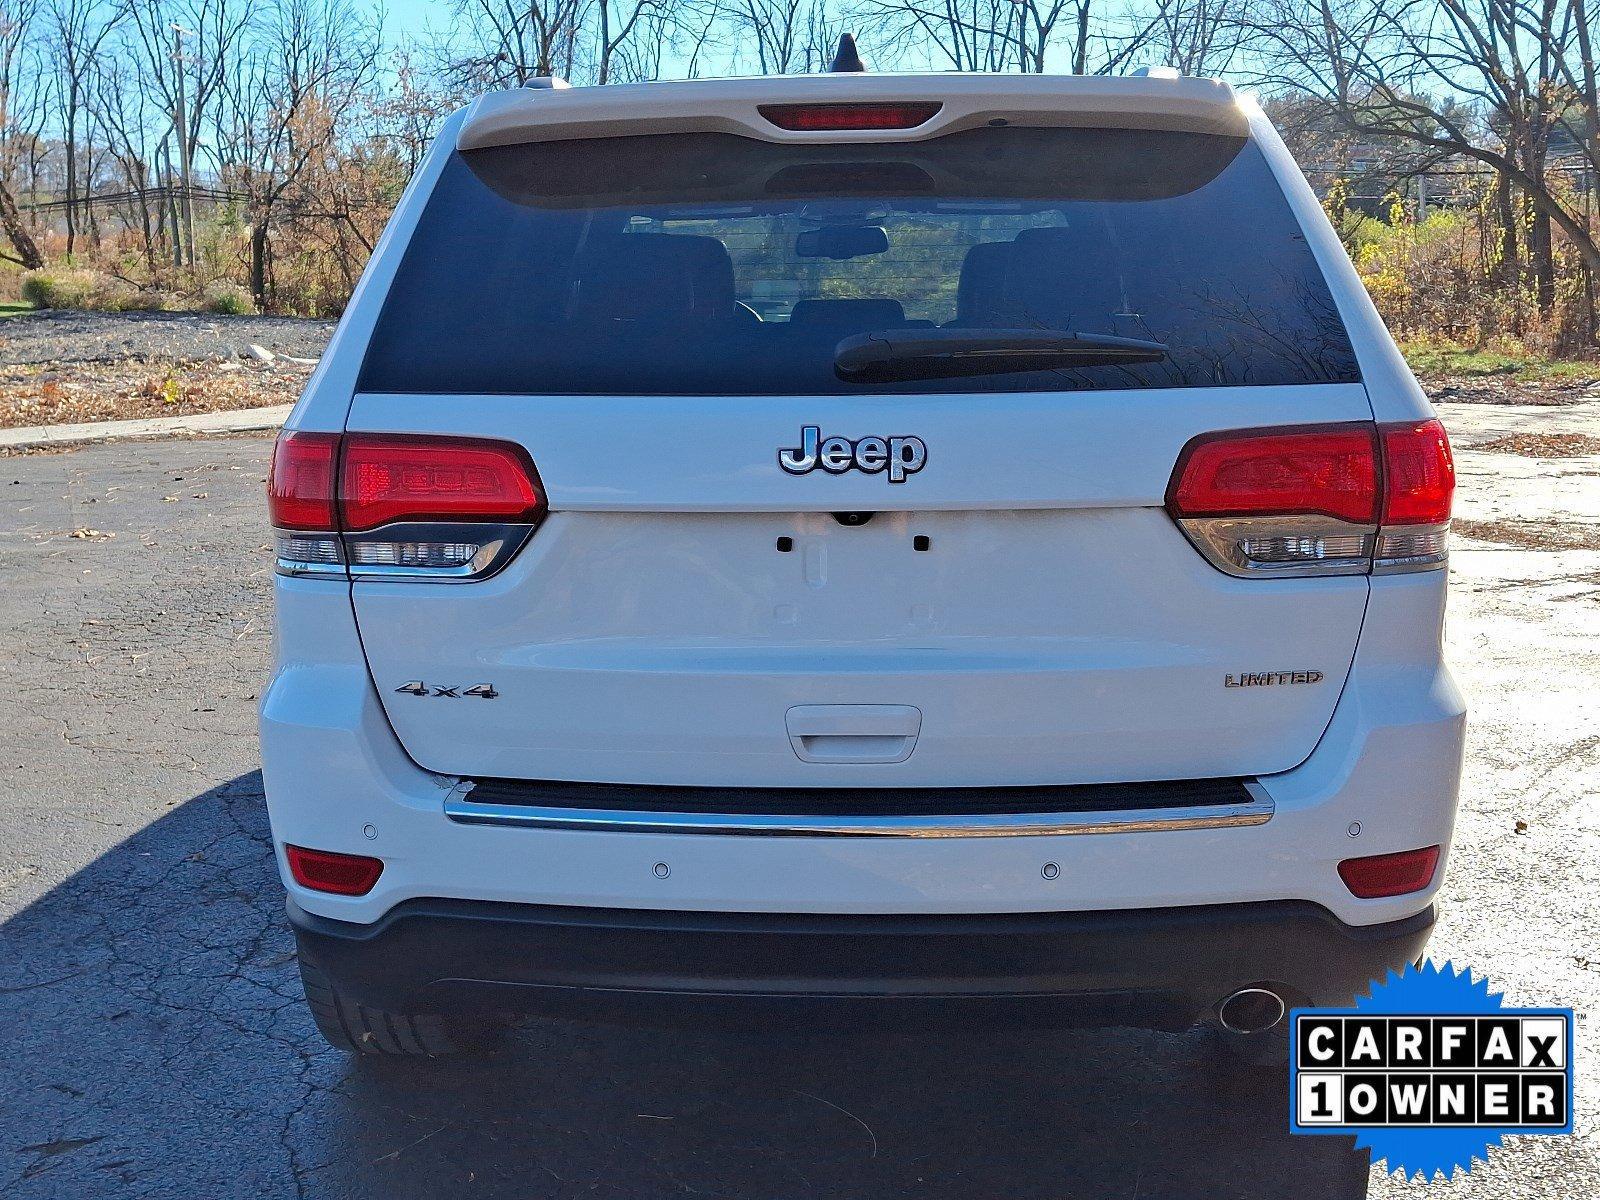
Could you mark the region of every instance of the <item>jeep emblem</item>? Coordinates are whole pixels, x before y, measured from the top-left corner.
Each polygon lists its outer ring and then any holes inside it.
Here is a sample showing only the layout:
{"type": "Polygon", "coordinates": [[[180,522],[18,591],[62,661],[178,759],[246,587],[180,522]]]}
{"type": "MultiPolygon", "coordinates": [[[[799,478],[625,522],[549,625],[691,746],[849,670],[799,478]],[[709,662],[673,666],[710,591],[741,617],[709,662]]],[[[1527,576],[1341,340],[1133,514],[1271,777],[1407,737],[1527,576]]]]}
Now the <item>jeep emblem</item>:
{"type": "Polygon", "coordinates": [[[835,475],[856,469],[870,475],[887,471],[889,482],[897,484],[921,470],[926,463],[927,451],[924,442],[916,436],[879,437],[868,436],[855,441],[836,436],[821,438],[819,425],[802,427],[801,443],[798,448],[780,449],[777,454],[780,467],[789,474],[802,475],[819,468],[835,475]]]}

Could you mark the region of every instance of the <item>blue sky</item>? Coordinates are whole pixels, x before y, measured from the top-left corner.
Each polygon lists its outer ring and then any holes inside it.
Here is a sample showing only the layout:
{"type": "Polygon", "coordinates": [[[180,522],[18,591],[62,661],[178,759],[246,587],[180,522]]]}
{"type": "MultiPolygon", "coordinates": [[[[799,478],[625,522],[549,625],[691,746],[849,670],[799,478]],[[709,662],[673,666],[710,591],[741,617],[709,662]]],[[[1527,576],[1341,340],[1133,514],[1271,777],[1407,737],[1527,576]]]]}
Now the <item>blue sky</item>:
{"type": "Polygon", "coordinates": [[[383,6],[386,13],[386,29],[391,39],[401,35],[420,35],[431,24],[434,29],[446,28],[452,16],[448,0],[386,0],[383,6]]]}

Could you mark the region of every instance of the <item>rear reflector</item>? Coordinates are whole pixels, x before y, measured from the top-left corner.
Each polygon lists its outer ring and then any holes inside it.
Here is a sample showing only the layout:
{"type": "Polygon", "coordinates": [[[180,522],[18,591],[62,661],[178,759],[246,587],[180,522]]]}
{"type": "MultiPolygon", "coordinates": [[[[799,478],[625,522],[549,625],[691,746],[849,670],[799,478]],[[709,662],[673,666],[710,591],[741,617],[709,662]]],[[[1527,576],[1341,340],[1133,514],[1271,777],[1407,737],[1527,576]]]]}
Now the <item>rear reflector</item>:
{"type": "Polygon", "coordinates": [[[500,441],[431,437],[409,437],[351,434],[345,439],[340,474],[340,504],[345,531],[366,530],[394,522],[494,522],[518,524],[535,522],[544,510],[544,500],[532,462],[518,445],[500,441]]]}
{"type": "Polygon", "coordinates": [[[929,121],[943,107],[941,102],[908,102],[904,103],[844,103],[760,105],[757,109],[763,117],[776,126],[785,130],[820,132],[835,131],[898,130],[915,128],[929,121]]]}
{"type": "Polygon", "coordinates": [[[1377,453],[1372,425],[1205,435],[1190,442],[1180,460],[1167,496],[1170,511],[1177,517],[1321,515],[1358,524],[1375,522],[1378,492],[1377,453]]]}
{"type": "Polygon", "coordinates": [[[1397,896],[1424,890],[1432,882],[1440,854],[1440,846],[1434,846],[1397,853],[1348,859],[1339,864],[1338,871],[1348,890],[1358,898],[1379,898],[1397,896]]]}
{"type": "Polygon", "coordinates": [[[334,502],[335,471],[340,435],[331,433],[287,432],[280,436],[275,446],[268,480],[268,504],[272,524],[279,529],[327,531],[335,526],[334,502]]]}
{"type": "Polygon", "coordinates": [[[377,858],[310,849],[285,844],[285,854],[293,879],[301,886],[311,890],[340,895],[359,896],[369,893],[382,873],[385,864],[377,858]]]}

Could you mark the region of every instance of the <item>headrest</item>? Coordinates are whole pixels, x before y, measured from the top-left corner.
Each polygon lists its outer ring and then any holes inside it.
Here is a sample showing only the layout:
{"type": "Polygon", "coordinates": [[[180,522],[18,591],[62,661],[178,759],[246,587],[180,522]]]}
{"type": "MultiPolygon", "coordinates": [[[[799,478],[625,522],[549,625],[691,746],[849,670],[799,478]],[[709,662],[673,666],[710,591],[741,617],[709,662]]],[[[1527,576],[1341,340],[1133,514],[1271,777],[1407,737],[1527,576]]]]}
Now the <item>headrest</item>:
{"type": "Polygon", "coordinates": [[[1030,327],[1056,327],[1084,332],[1115,332],[1112,314],[1126,309],[1120,266],[1113,242],[1103,229],[1087,224],[1024,230],[1017,235],[1006,263],[1004,285],[994,298],[988,315],[972,318],[979,323],[987,320],[1030,327]]]}
{"type": "Polygon", "coordinates": [[[659,234],[627,234],[591,244],[580,253],[576,266],[577,281],[575,311],[589,318],[634,319],[664,319],[678,317],[721,317],[734,315],[735,301],[732,261],[724,244],[714,237],[659,234]]]}
{"type": "Polygon", "coordinates": [[[1007,271],[1014,245],[1010,242],[992,242],[973,245],[964,256],[958,282],[956,305],[956,318],[959,323],[972,324],[984,320],[984,315],[997,310],[1003,298],[1007,271]]]}

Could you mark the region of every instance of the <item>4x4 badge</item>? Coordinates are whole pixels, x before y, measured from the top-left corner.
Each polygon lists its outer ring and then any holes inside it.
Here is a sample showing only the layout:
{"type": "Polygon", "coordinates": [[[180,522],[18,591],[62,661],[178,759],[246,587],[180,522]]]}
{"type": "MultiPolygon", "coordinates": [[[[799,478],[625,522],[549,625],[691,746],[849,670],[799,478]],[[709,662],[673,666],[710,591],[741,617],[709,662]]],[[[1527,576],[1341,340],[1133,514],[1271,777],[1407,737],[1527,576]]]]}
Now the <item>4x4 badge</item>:
{"type": "Polygon", "coordinates": [[[855,441],[839,436],[821,437],[819,426],[806,425],[802,429],[800,447],[778,450],[778,463],[789,474],[802,475],[819,468],[833,474],[856,470],[871,474],[886,472],[890,483],[901,483],[924,467],[928,452],[923,441],[915,436],[867,436],[855,441]]]}
{"type": "Polygon", "coordinates": [[[478,684],[463,688],[461,685],[429,685],[419,680],[407,682],[393,690],[398,693],[422,697],[443,697],[450,698],[473,697],[493,700],[501,694],[489,683],[478,684]]]}

